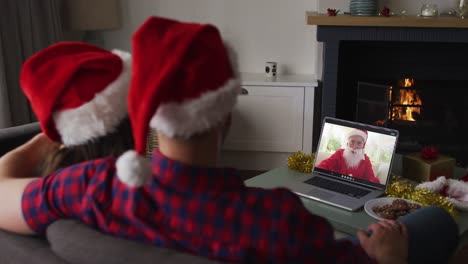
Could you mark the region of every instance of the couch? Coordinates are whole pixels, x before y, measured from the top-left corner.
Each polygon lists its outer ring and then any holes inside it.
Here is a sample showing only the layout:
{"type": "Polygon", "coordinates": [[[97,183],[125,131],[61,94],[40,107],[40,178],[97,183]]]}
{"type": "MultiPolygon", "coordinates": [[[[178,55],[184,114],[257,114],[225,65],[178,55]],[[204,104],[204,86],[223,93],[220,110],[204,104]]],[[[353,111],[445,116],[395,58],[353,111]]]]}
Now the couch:
{"type": "MultiPolygon", "coordinates": [[[[138,242],[118,238],[103,234],[74,220],[66,219],[57,221],[49,226],[46,233],[46,237],[30,236],[24,236],[0,230],[0,264],[20,264],[24,263],[33,264],[82,264],[143,263],[184,263],[197,264],[220,263],[215,261],[165,248],[159,248],[138,242]]],[[[0,156],[26,141],[41,130],[38,123],[24,125],[0,130],[0,156]]]]}

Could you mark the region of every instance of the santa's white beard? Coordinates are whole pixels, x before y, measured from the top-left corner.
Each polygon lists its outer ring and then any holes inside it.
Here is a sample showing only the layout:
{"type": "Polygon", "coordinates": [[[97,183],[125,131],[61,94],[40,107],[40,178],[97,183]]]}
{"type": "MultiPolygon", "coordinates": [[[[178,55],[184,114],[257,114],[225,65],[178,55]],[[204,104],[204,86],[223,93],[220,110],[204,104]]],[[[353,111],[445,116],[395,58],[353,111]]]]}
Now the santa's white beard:
{"type": "Polygon", "coordinates": [[[344,152],[343,151],[343,156],[347,165],[348,168],[353,168],[357,167],[362,160],[364,160],[364,150],[362,149],[358,149],[354,150],[347,146],[346,145],[344,152]]]}

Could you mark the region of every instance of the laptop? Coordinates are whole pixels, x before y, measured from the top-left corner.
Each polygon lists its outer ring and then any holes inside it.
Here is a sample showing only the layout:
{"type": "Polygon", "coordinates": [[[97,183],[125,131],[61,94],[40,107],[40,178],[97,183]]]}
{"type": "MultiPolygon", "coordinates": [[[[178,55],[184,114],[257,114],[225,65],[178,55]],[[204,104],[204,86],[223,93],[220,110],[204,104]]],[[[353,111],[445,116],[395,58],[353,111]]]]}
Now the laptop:
{"type": "Polygon", "coordinates": [[[310,176],[304,180],[291,182],[288,187],[298,195],[351,211],[355,211],[359,209],[369,200],[380,196],[384,193],[391,178],[391,169],[399,133],[397,130],[338,119],[326,117],[322,125],[321,133],[315,157],[314,168],[310,176]],[[362,144],[364,154],[347,145],[362,144]],[[343,156],[349,157],[353,157],[345,160],[343,156]],[[351,155],[359,152],[358,156],[351,155]],[[364,137],[368,137],[364,143],[364,137]]]}

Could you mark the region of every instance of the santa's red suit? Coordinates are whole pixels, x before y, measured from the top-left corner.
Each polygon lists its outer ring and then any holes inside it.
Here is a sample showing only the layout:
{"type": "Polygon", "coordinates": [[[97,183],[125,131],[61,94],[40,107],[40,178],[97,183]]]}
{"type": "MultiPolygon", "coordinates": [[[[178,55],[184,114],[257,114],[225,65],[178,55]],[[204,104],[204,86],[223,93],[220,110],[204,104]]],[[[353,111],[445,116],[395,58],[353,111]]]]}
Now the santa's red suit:
{"type": "Polygon", "coordinates": [[[342,174],[377,183],[380,183],[379,179],[375,175],[373,171],[371,163],[369,158],[365,153],[364,155],[365,159],[361,161],[357,167],[349,168],[346,163],[345,159],[343,155],[345,149],[339,149],[333,154],[328,158],[320,162],[316,167],[319,168],[336,172],[342,174]]]}

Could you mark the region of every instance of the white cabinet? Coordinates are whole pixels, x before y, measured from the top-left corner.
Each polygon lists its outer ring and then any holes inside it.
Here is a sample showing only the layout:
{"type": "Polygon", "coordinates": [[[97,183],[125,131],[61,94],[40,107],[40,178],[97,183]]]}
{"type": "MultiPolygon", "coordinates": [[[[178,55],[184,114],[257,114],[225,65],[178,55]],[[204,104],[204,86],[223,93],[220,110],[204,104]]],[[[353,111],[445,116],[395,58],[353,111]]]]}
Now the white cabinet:
{"type": "Polygon", "coordinates": [[[233,111],[231,129],[223,147],[222,164],[240,169],[253,170],[268,170],[286,164],[287,157],[293,152],[300,151],[308,153],[312,152],[312,140],[314,93],[317,82],[313,76],[279,76],[273,81],[266,80],[264,74],[243,74],[242,92],[238,99],[238,103],[233,111]]]}
{"type": "Polygon", "coordinates": [[[231,130],[226,140],[224,148],[231,150],[268,151],[274,151],[278,152],[285,151],[290,152],[302,149],[303,129],[303,125],[304,87],[258,86],[249,86],[245,85],[243,88],[243,93],[239,96],[237,105],[233,112],[231,130]]]}

